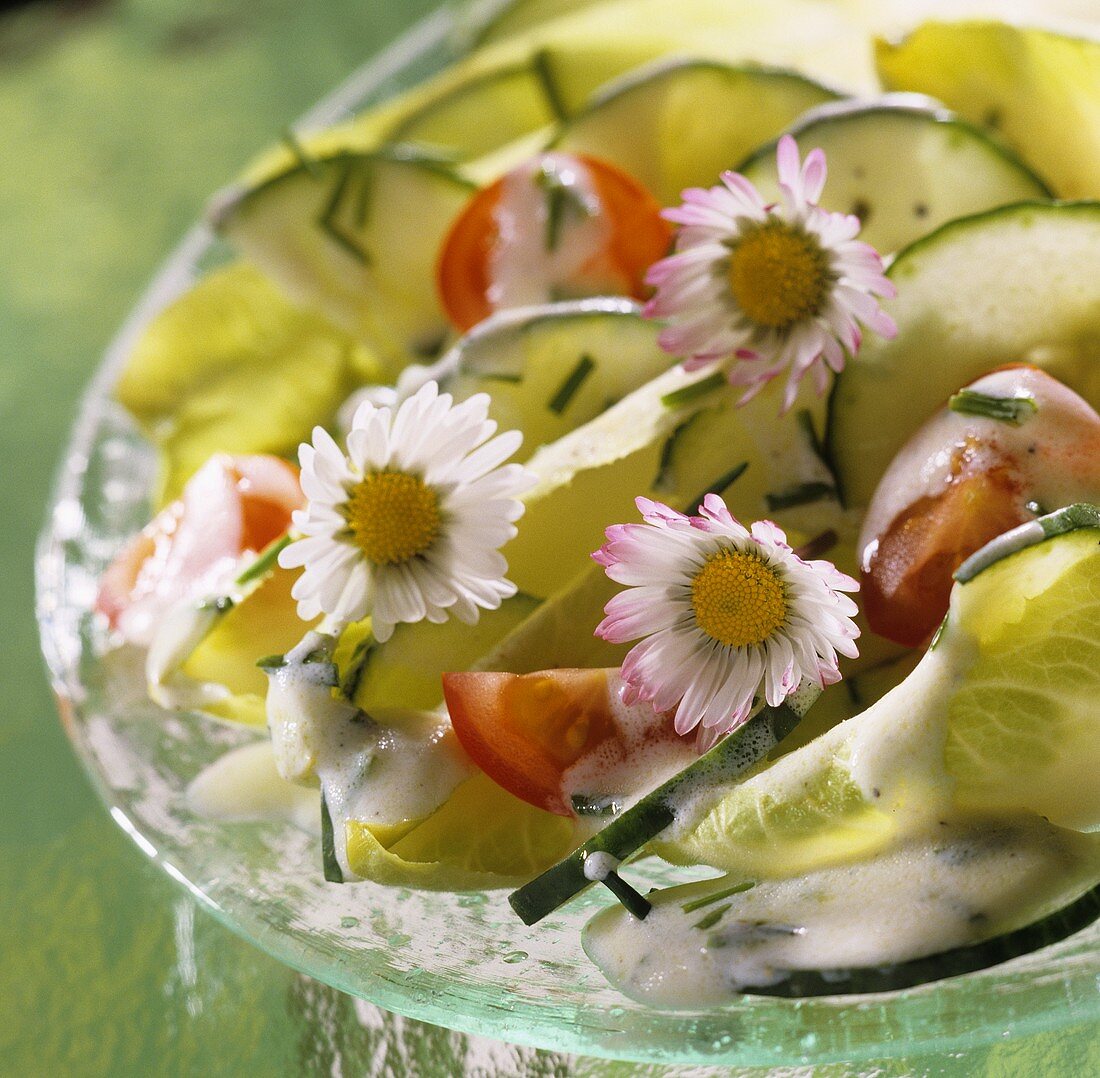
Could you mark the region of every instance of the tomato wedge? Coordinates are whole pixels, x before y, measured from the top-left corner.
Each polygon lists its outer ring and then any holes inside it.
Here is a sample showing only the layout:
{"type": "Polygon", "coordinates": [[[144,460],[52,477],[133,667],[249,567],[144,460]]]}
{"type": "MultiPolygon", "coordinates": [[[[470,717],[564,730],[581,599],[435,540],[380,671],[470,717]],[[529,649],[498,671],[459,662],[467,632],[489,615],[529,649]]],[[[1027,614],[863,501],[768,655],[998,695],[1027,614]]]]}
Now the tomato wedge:
{"type": "Polygon", "coordinates": [[[101,579],[95,607],[107,617],[109,624],[131,642],[145,645],[164,611],[172,604],[233,577],[242,554],[257,553],[288,530],[293,510],[305,507],[296,467],[272,456],[216,454],[188,482],[178,500],[165,507],[111,562],[101,579]]]}
{"type": "Polygon", "coordinates": [[[496,783],[524,801],[558,815],[574,816],[569,778],[582,773],[586,794],[621,794],[634,775],[630,763],[642,753],[658,751],[662,761],[675,759],[681,767],[693,754],[690,740],[677,737],[669,716],[655,712],[647,702],[626,707],[617,697],[622,683],[617,669],[556,669],[521,675],[491,672],[444,673],[442,678],[444,694],[456,735],[470,757],[496,783]]]}
{"type": "Polygon", "coordinates": [[[883,477],[868,510],[859,544],[861,552],[861,605],[870,627],[879,635],[906,646],[919,646],[931,636],[947,611],[954,572],[966,558],[996,536],[1042,513],[1076,501],[1093,501],[1100,497],[1100,417],[1085,400],[1039,368],[1017,363],[996,370],[969,385],[929,421],[904,446],[883,477]]]}
{"type": "Polygon", "coordinates": [[[649,266],[667,254],[674,230],[660,215],[661,206],[642,185],[614,165],[587,155],[542,154],[477,192],[455,221],[442,247],[437,266],[437,287],[446,315],[459,330],[465,331],[508,302],[492,302],[491,294],[500,288],[500,267],[493,268],[506,245],[524,272],[527,284],[538,278],[545,293],[520,302],[543,302],[561,295],[625,294],[642,300],[649,293],[643,279],[649,266]],[[568,207],[563,210],[562,198],[587,209],[573,216],[575,225],[585,216],[599,228],[585,233],[585,241],[595,246],[583,248],[578,264],[558,258],[553,250],[560,238],[562,249],[571,245],[568,207]],[[560,176],[573,181],[563,185],[560,176]],[[562,232],[555,232],[560,219],[562,232]]]}

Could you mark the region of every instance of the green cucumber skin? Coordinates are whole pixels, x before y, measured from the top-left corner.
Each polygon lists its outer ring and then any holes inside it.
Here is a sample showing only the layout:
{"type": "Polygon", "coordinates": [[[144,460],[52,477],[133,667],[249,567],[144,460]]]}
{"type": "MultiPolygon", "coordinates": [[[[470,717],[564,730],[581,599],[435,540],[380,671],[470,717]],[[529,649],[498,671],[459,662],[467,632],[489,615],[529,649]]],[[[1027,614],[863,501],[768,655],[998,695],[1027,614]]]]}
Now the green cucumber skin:
{"type": "Polygon", "coordinates": [[[1083,528],[1100,528],[1100,507],[1085,503],[1075,503],[1019,526],[995,538],[966,559],[954,573],[954,579],[961,584],[967,583],[984,570],[1002,559],[1029,547],[1063,534],[1083,528]]]}
{"type": "Polygon", "coordinates": [[[890,966],[844,968],[821,970],[792,970],[778,984],[744,988],[741,994],[795,998],[877,993],[901,990],[990,968],[1063,940],[1094,923],[1100,916],[1100,884],[1067,906],[1032,924],[987,940],[890,966]]]}
{"type": "MultiPolygon", "coordinates": [[[[1000,142],[986,130],[958,115],[926,95],[901,92],[884,95],[877,100],[847,99],[825,103],[810,110],[787,131],[798,140],[808,135],[810,145],[813,133],[820,125],[862,120],[869,116],[887,118],[899,115],[905,116],[926,117],[932,122],[954,128],[982,144],[993,154],[1033,181],[1039,194],[1052,200],[1055,196],[1043,179],[1037,174],[1012,150],[1000,142]]],[[[741,173],[762,161],[774,159],[778,142],[777,138],[755,151],[734,170],[741,173]]]]}
{"type": "Polygon", "coordinates": [[[676,815],[671,807],[677,793],[685,784],[718,780],[727,782],[748,770],[794,729],[804,713],[785,703],[775,707],[766,707],[756,716],[683,770],[647,795],[566,858],[510,895],[509,904],[525,924],[533,925],[593,883],[584,873],[585,858],[594,853],[606,853],[620,861],[630,856],[672,823],[676,815]]]}
{"type": "MultiPolygon", "coordinates": [[[[900,271],[905,271],[914,257],[960,232],[964,232],[989,222],[1031,214],[1040,220],[1049,215],[1081,217],[1083,219],[1100,220],[1100,201],[1090,200],[1056,201],[1026,200],[951,220],[916,240],[898,252],[885,273],[888,278],[897,279],[900,271]]],[[[825,457],[833,464],[833,472],[836,477],[838,496],[843,507],[851,508],[844,467],[839,464],[843,456],[839,452],[837,412],[840,407],[841,388],[852,367],[850,361],[845,370],[836,376],[828,397],[824,446],[825,457]]]]}

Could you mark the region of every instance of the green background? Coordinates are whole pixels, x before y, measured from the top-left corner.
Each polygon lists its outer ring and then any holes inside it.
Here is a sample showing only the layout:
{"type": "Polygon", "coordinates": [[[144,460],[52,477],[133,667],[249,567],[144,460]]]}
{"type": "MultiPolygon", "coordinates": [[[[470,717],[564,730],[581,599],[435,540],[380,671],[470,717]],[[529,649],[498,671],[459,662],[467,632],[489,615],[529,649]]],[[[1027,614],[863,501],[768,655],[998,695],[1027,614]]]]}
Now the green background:
{"type": "MultiPolygon", "coordinates": [[[[39,657],[33,616],[32,545],[79,396],[107,343],[157,265],[199,211],[205,198],[329,88],[433,7],[433,0],[102,0],[77,4],[41,3],[0,17],[0,587],[5,632],[0,658],[0,1075],[125,1075],[129,1074],[638,1075],[659,1072],[516,1049],[394,1018],[287,969],[233,937],[144,859],[95,799],[58,725],[39,657]]],[[[1022,1040],[1009,1037],[987,1049],[883,1064],[877,1074],[1100,1074],[1100,1041],[1089,1027],[1022,1040]]],[[[818,1071],[831,1076],[855,1072],[837,1064],[818,1071]]]]}

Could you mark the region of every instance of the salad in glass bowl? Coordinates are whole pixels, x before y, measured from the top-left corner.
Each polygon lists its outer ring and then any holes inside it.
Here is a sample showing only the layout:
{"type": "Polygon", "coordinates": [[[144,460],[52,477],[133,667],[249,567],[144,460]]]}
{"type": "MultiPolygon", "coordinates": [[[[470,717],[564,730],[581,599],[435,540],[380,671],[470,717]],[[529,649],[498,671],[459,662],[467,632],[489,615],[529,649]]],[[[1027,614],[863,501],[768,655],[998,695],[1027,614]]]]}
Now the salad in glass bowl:
{"type": "MultiPolygon", "coordinates": [[[[985,971],[1072,937],[1100,913],[1096,620],[1100,589],[1100,389],[1100,204],[1095,202],[1100,48],[1084,29],[908,19],[903,37],[889,12],[807,0],[766,6],[607,0],[558,9],[520,0],[459,23],[476,46],[453,67],[335,127],[292,133],[210,203],[209,221],[232,252],[146,321],[129,342],[111,392],[156,453],[153,511],[97,574],[90,645],[103,669],[141,670],[143,720],[188,733],[171,808],[219,836],[259,817],[271,832],[297,829],[282,869],[293,878],[315,850],[313,887],[350,912],[407,907],[409,932],[384,930],[392,948],[430,949],[420,903],[452,913],[488,905],[510,940],[578,940],[633,1016],[722,1013],[762,996],[861,998],[985,971]]],[[[446,1022],[455,998],[410,1010],[382,985],[377,1001],[446,1022]]],[[[469,1017],[458,1025],[537,1041],[540,1034],[469,1017]]],[[[616,1053],[590,1031],[568,1046],[616,1053]]],[[[217,904],[216,872],[195,885],[217,904]]]]}

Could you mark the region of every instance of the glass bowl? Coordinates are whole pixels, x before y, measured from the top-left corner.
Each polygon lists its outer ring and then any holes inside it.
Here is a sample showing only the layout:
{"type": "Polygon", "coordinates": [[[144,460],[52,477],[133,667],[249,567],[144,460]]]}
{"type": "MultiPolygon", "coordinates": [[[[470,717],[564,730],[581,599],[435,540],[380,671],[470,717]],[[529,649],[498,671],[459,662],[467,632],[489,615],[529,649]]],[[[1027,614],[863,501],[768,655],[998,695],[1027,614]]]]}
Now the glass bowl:
{"type": "MultiPolygon", "coordinates": [[[[606,897],[595,888],[535,928],[526,928],[510,911],[503,892],[452,895],[323,882],[316,840],[290,827],[274,823],[224,824],[197,818],[187,808],[183,792],[194,775],[226,751],[258,736],[196,716],[161,711],[145,697],[140,658],[133,650],[107,651],[103,628],[92,614],[97,578],[120,544],[148,520],[154,468],[153,454],[111,396],[112,384],[133,341],[150,316],[226,255],[205,225],[198,225],[172,254],[116,338],[86,397],[59,474],[37,560],[38,605],[42,642],[65,731],[114,819],[152,859],[228,927],[281,961],[339,989],[400,1014],[457,1030],[560,1051],[647,1062],[770,1065],[865,1059],[976,1047],[1003,1037],[1068,1026],[1100,1017],[1100,927],[1095,926],[1051,948],[987,971],[893,994],[797,1000],[746,997],[716,1010],[659,1011],[631,1000],[609,986],[580,950],[580,928],[606,897]]],[[[447,63],[454,19],[440,11],[357,73],[302,121],[300,129],[323,126],[424,77],[447,63]]],[[[639,866],[656,883],[668,883],[661,868],[639,866]]]]}

